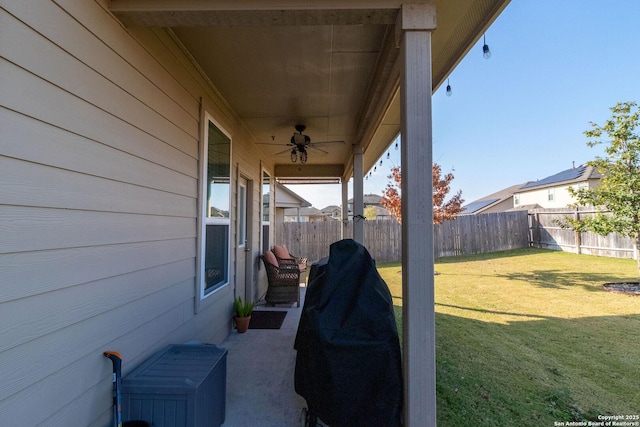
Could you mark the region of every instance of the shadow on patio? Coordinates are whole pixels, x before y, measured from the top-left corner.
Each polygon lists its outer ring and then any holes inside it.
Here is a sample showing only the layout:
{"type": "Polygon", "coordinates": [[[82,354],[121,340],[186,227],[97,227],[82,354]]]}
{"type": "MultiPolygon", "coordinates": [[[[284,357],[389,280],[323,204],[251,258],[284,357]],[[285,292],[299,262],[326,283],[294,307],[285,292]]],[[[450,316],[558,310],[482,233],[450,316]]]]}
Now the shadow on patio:
{"type": "MultiPolygon", "coordinates": [[[[282,310],[288,312],[280,329],[251,329],[243,334],[239,334],[234,330],[220,346],[228,349],[227,364],[227,386],[225,427],[242,427],[251,426],[272,427],[301,426],[300,415],[307,402],[294,391],[294,373],[296,352],[293,347],[302,307],[287,308],[279,307],[260,307],[255,310],[282,310]]],[[[301,306],[303,305],[306,288],[301,284],[301,306]]]]}

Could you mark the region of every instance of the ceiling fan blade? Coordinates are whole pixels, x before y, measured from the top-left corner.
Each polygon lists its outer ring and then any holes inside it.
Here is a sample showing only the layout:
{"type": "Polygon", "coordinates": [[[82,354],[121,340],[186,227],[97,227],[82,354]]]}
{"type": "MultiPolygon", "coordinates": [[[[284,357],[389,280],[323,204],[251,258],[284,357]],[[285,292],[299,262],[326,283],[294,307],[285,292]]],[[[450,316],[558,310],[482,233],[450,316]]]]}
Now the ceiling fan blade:
{"type": "Polygon", "coordinates": [[[344,145],[345,143],[345,141],[320,141],[318,142],[312,142],[308,145],[310,146],[325,145],[339,144],[344,145]]]}
{"type": "Polygon", "coordinates": [[[287,148],[287,149],[280,151],[274,154],[276,156],[281,155],[286,153],[290,153],[292,149],[291,148],[287,148]]]}
{"type": "Polygon", "coordinates": [[[322,154],[323,155],[327,155],[330,153],[326,151],[316,147],[314,145],[310,145],[306,147],[306,148],[322,154]]]}
{"type": "Polygon", "coordinates": [[[271,142],[273,143],[263,142],[257,142],[256,145],[264,145],[281,146],[294,146],[290,143],[279,143],[271,142]]]}

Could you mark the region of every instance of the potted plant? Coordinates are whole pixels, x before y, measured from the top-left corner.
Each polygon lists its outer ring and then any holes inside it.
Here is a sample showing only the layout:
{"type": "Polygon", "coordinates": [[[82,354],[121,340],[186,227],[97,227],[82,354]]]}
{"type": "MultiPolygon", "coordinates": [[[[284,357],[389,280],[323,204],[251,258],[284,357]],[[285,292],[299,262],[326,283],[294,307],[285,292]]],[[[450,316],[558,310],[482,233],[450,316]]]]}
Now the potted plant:
{"type": "Polygon", "coordinates": [[[247,331],[251,317],[252,312],[254,307],[254,303],[247,301],[243,302],[241,297],[237,297],[237,298],[234,302],[234,310],[235,314],[234,318],[236,326],[236,328],[239,333],[243,333],[247,331]]]}

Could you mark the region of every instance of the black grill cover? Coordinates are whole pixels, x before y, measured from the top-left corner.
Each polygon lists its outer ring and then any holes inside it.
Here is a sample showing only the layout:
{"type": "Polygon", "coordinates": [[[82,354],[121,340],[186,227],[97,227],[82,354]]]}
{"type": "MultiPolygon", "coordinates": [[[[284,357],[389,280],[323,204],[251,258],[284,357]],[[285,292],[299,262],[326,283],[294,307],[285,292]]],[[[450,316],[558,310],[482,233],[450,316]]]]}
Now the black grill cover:
{"type": "Polygon", "coordinates": [[[378,274],[375,263],[365,247],[350,239],[331,244],[329,257],[312,266],[311,274],[294,347],[297,351],[295,374],[295,391],[307,401],[309,413],[330,426],[379,426],[392,427],[401,425],[403,395],[400,347],[391,294],[385,282],[378,274]]]}

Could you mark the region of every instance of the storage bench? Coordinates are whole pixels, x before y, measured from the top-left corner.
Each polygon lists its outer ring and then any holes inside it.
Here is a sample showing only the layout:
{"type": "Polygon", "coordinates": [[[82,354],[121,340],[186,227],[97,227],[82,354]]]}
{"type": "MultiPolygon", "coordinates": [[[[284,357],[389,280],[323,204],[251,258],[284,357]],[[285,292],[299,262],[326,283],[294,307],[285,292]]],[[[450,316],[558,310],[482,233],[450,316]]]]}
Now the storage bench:
{"type": "Polygon", "coordinates": [[[200,344],[196,345],[171,345],[153,356],[122,379],[122,400],[123,420],[143,420],[156,427],[186,427],[219,426],[224,422],[226,397],[226,362],[227,350],[213,345],[200,344]]]}

